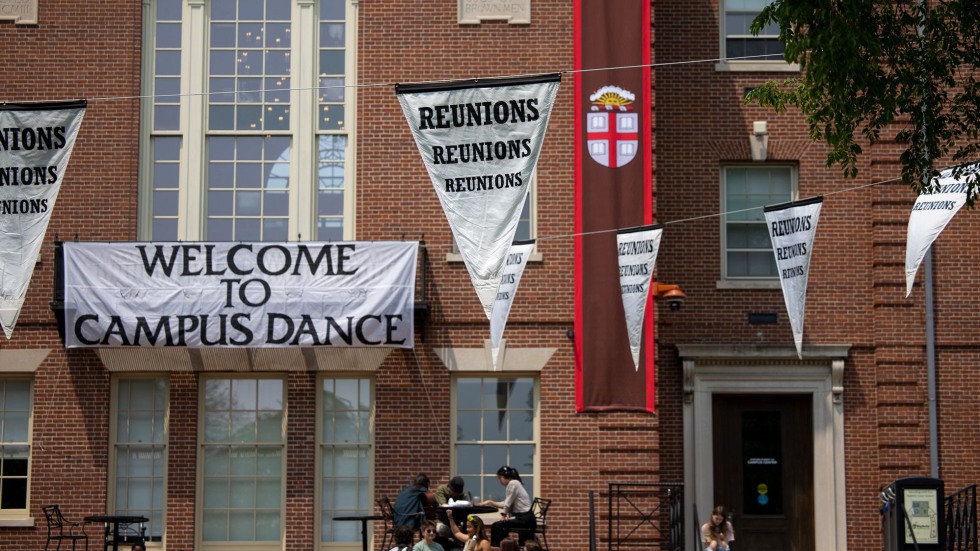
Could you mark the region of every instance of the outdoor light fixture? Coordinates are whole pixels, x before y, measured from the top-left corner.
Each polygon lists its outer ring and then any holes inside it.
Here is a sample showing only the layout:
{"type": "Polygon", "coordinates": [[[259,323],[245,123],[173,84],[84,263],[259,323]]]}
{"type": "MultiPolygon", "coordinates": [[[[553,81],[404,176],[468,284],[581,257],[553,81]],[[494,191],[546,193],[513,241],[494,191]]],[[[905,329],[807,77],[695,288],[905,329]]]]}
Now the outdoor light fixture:
{"type": "Polygon", "coordinates": [[[687,297],[685,293],[680,289],[679,285],[673,284],[665,284],[654,281],[653,292],[653,297],[657,299],[666,299],[671,310],[676,311],[680,310],[687,297]]]}
{"type": "Polygon", "coordinates": [[[750,147],[753,161],[764,161],[767,159],[768,139],[768,134],[767,121],[753,121],[753,132],[750,136],[750,147]]]}

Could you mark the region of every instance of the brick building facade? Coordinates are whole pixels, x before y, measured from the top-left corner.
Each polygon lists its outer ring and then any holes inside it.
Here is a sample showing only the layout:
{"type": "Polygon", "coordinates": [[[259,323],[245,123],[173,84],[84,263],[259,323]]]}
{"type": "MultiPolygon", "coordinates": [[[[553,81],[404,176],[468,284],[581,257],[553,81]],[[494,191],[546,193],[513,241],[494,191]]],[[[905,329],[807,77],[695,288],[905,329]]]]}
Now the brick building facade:
{"type": "MultiPolygon", "coordinates": [[[[191,60],[194,41],[225,7],[248,1],[184,0],[167,16],[165,0],[82,2],[40,0],[38,25],[0,21],[1,101],[20,102],[87,98],[89,106],[15,333],[0,344],[0,380],[10,394],[29,387],[29,465],[26,512],[0,510],[0,551],[41,548],[47,536],[41,506],[57,502],[70,517],[131,510],[152,511],[151,547],[180,551],[235,547],[208,531],[213,503],[205,487],[221,478],[205,469],[208,388],[246,382],[282,389],[278,504],[262,508],[262,479],[253,486],[248,525],[260,534],[269,508],[280,539],[254,548],[359,550],[358,527],[329,520],[332,513],[374,510],[374,498],[396,495],[409,476],[425,471],[438,484],[461,471],[475,494],[496,495],[496,459],[528,454],[527,490],[552,500],[548,539],[553,549],[588,549],[588,492],[596,493],[598,537],[604,545],[608,483],[683,483],[688,529],[694,505],[702,522],[715,502],[725,500],[735,513],[736,530],[767,535],[747,519],[764,491],[747,487],[731,459],[754,418],[768,423],[783,416],[782,447],[758,455],[784,466],[783,506],[794,525],[780,527],[772,548],[832,550],[881,546],[878,492],[898,477],[931,475],[925,292],[922,271],[910,298],[904,298],[905,231],[914,195],[897,181],[899,148],[886,142],[867,149],[854,181],[825,166],[826,148],[811,141],[798,113],[776,114],[742,103],[746,88],[794,73],[783,62],[718,62],[723,22],[738,19],[717,0],[652,3],[653,218],[668,225],[657,260],[657,280],[681,285],[688,298],[680,312],[656,303],[656,413],[576,413],[573,342],[575,127],[572,74],[564,75],[537,170],[528,232],[540,239],[507,324],[504,367],[499,373],[487,367],[489,328],[393,92],[393,83],[569,71],[575,62],[572,3],[530,0],[530,24],[493,20],[460,24],[458,3],[290,0],[265,2],[267,22],[275,9],[288,9],[295,63],[287,101],[339,109],[343,123],[307,128],[298,119],[277,133],[344,142],[341,212],[297,214],[307,197],[290,198],[289,240],[337,227],[342,234],[319,233],[322,239],[423,241],[426,250],[416,293],[430,308],[412,350],[296,351],[272,359],[255,350],[207,353],[65,349],[52,310],[56,241],[214,240],[202,191],[189,182],[204,178],[209,130],[193,127],[223,106],[190,93],[221,80],[215,46],[191,60]],[[803,359],[798,359],[777,278],[737,276],[734,257],[725,257],[727,185],[760,169],[788,176],[793,198],[825,196],[807,296],[803,359]],[[325,435],[328,415],[340,411],[323,397],[351,383],[367,401],[352,409],[367,416],[353,449],[355,475],[328,474],[326,464],[339,445],[325,435]],[[508,415],[507,427],[530,435],[480,438],[482,472],[465,472],[468,415],[508,415]],[[181,184],[171,190],[153,179],[160,162],[153,147],[176,137],[183,145],[176,164],[181,184]],[[145,450],[120,437],[120,426],[145,415],[164,421],[145,450]],[[345,93],[317,98],[309,90],[334,70],[337,62],[345,93]],[[504,383],[510,400],[463,412],[470,386],[498,399],[504,383]],[[150,451],[149,474],[123,470],[125,450],[150,451]],[[767,160],[753,160],[751,141],[755,122],[767,122],[767,160]],[[120,398],[138,388],[164,401],[140,408],[120,398]],[[180,100],[143,99],[169,78],[180,100]],[[159,206],[162,195],[180,188],[173,212],[159,206]],[[354,504],[341,500],[340,482],[354,484],[354,504]],[[167,52],[184,54],[169,74],[167,52]]],[[[971,240],[980,230],[971,210],[959,213],[933,247],[938,472],[949,492],[976,482],[979,407],[970,390],[980,386],[974,288],[980,268],[971,240]]],[[[296,168],[290,177],[299,188],[315,169],[296,168]]],[[[373,549],[380,546],[381,523],[374,523],[373,549]]],[[[233,533],[237,525],[232,511],[222,526],[233,533]]],[[[0,485],[23,477],[0,471],[0,485]]],[[[250,99],[230,102],[240,115],[250,99]]]]}

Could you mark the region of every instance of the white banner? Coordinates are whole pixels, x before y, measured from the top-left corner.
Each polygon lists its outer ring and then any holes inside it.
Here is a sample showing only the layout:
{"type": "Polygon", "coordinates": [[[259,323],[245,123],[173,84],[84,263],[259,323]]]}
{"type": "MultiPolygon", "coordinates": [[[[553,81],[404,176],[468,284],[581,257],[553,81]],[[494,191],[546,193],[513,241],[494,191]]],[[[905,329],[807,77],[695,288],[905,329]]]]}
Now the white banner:
{"type": "Polygon", "coordinates": [[[491,352],[494,369],[498,369],[498,359],[499,347],[513,301],[517,291],[520,280],[534,247],[534,241],[513,243],[507,255],[499,289],[497,293],[490,320],[491,338],[492,347],[491,352]]]}
{"type": "Polygon", "coordinates": [[[37,104],[0,104],[0,323],[7,338],[10,338],[19,316],[60,187],[86,108],[86,101],[37,104]]]}
{"type": "Polygon", "coordinates": [[[412,348],[417,242],[163,243],[116,242],[106,243],[64,243],[65,276],[66,347],[250,347],[335,346],[412,348]]]}
{"type": "Polygon", "coordinates": [[[663,225],[657,225],[621,230],[617,232],[617,248],[620,285],[630,346],[635,369],[638,370],[642,334],[653,273],[663,231],[663,225]]]}
{"type": "Polygon", "coordinates": [[[785,303],[790,321],[798,356],[802,359],[803,323],[810,261],[823,198],[817,197],[801,201],[765,207],[764,211],[768,226],[785,303]]]}
{"type": "Polygon", "coordinates": [[[925,193],[919,195],[912,209],[908,223],[905,270],[907,286],[906,297],[911,294],[917,270],[928,249],[967,200],[968,185],[966,174],[957,179],[953,173],[953,169],[946,169],[934,182],[938,187],[934,193],[925,193]]]}
{"type": "Polygon", "coordinates": [[[398,85],[397,92],[401,105],[486,315],[490,318],[503,271],[504,261],[513,239],[545,134],[560,79],[559,73],[527,78],[477,80],[462,82],[419,85],[398,85]]]}

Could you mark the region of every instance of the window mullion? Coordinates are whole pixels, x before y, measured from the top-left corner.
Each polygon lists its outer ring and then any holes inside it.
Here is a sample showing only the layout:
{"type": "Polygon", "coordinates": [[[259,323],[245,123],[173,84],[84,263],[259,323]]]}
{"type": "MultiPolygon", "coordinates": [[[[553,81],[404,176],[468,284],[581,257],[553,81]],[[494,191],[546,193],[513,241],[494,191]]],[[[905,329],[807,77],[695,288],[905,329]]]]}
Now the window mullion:
{"type": "Polygon", "coordinates": [[[206,181],[205,173],[206,159],[205,153],[207,116],[206,115],[207,95],[200,93],[207,90],[207,28],[206,5],[205,0],[188,0],[185,14],[187,29],[182,40],[182,49],[186,59],[182,61],[182,71],[186,76],[183,80],[181,92],[183,96],[181,112],[184,117],[182,126],[186,131],[182,146],[185,161],[180,176],[181,197],[179,211],[178,240],[199,240],[203,238],[203,219],[206,206],[206,195],[203,186],[206,181]]]}
{"type": "Polygon", "coordinates": [[[315,171],[317,155],[316,140],[316,70],[317,58],[316,29],[318,20],[314,0],[298,0],[292,19],[293,33],[291,68],[296,88],[291,107],[296,116],[291,117],[294,154],[291,169],[290,217],[289,232],[290,238],[301,236],[305,239],[315,239],[316,178],[315,171]]]}

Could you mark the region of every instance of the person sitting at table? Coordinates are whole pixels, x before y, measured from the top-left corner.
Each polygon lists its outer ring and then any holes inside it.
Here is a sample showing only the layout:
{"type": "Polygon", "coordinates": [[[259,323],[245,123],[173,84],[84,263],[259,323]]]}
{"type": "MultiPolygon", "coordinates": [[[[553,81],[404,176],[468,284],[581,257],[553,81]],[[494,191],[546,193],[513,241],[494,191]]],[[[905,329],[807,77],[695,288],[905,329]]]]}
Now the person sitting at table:
{"type": "Polygon", "coordinates": [[[388,551],[411,551],[414,541],[414,530],[409,526],[402,525],[395,528],[393,534],[395,545],[388,551]]]}
{"type": "Polygon", "coordinates": [[[436,531],[436,522],[431,520],[425,520],[422,525],[421,531],[423,539],[414,546],[413,551],[444,551],[443,545],[435,541],[436,531]]]}
{"type": "Polygon", "coordinates": [[[429,499],[435,501],[428,489],[430,481],[426,474],[422,473],[416,476],[412,484],[404,488],[397,497],[392,509],[394,526],[409,525],[413,530],[418,530],[426,516],[424,506],[429,499]]]}
{"type": "MultiPolygon", "coordinates": [[[[459,476],[454,476],[446,484],[438,486],[434,492],[435,500],[439,506],[449,505],[449,499],[456,500],[460,500],[463,496],[465,480],[459,476]]],[[[446,518],[448,514],[440,509],[437,520],[437,535],[443,538],[452,538],[452,534],[446,518]]]]}
{"type": "Polygon", "coordinates": [[[451,530],[456,540],[466,543],[462,551],[490,551],[491,547],[491,543],[487,536],[483,519],[475,515],[468,515],[466,521],[466,532],[461,532],[458,528],[452,515],[448,515],[451,530]]]}
{"type": "Polygon", "coordinates": [[[531,511],[531,501],[517,470],[509,466],[503,466],[497,472],[498,482],[506,487],[504,501],[485,500],[480,504],[494,506],[502,509],[501,519],[491,526],[491,546],[498,546],[511,530],[521,529],[520,544],[522,545],[530,534],[533,534],[536,527],[536,520],[531,511]]]}

